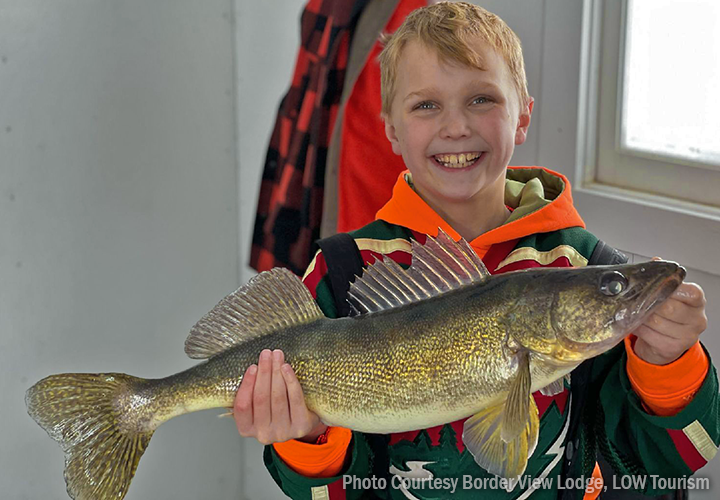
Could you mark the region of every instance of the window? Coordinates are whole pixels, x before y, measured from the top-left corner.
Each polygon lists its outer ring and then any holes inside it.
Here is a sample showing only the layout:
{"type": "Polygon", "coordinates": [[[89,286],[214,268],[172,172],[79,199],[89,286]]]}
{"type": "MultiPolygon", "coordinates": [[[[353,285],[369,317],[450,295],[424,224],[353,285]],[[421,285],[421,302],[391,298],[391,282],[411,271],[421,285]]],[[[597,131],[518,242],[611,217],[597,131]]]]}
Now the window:
{"type": "Polygon", "coordinates": [[[720,85],[720,3],[716,0],[625,0],[598,2],[594,8],[601,21],[597,65],[596,140],[585,177],[598,185],[612,186],[663,197],[670,204],[679,200],[708,207],[720,207],[720,93],[717,89],[720,85]]]}
{"type": "Polygon", "coordinates": [[[633,0],[628,5],[623,63],[623,85],[621,113],[620,146],[623,151],[653,155],[693,162],[701,166],[720,168],[720,94],[717,90],[720,79],[720,3],[716,0],[633,0]]]}

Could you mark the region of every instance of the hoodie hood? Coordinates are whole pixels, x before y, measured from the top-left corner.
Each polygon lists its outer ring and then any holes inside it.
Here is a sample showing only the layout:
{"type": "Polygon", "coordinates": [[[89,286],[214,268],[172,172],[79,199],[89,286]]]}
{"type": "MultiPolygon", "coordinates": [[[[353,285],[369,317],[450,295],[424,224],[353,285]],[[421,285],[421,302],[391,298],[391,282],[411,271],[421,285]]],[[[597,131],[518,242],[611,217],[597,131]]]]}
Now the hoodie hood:
{"type": "MultiPolygon", "coordinates": [[[[505,203],[513,212],[504,224],[479,236],[469,243],[482,258],[492,245],[522,238],[533,234],[544,233],[574,227],[586,227],[573,205],[570,184],[566,177],[543,167],[533,166],[529,167],[508,167],[506,174],[505,195],[505,203]]],[[[376,214],[376,218],[428,235],[436,236],[440,227],[456,240],[460,238],[459,234],[446,222],[414,191],[409,183],[409,171],[400,174],[393,189],[392,199],[376,214]]]]}

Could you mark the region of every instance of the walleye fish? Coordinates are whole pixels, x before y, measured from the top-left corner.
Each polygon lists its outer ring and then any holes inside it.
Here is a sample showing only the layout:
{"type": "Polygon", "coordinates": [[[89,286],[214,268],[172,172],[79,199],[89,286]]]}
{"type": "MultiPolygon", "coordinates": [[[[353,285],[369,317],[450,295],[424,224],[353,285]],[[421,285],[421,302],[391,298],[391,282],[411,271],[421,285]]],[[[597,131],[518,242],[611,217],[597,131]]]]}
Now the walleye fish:
{"type": "Polygon", "coordinates": [[[350,318],[326,319],[303,283],[289,271],[277,268],[262,273],[224,299],[194,326],[184,346],[189,357],[208,360],[187,370],[161,379],[142,379],[119,373],[52,375],[40,381],[26,392],[27,412],[62,446],[66,455],[65,477],[69,496],[79,500],[118,500],[124,498],[140,459],[157,427],[177,415],[210,408],[231,407],[244,372],[264,348],[282,349],[302,385],[307,404],[325,423],[371,433],[391,433],[431,427],[467,417],[462,440],[479,465],[500,477],[520,477],[538,442],[539,413],[531,393],[542,389],[547,395],[562,391],[564,378],[581,362],[610,349],[641,323],[654,306],[665,300],[683,280],[686,271],[675,263],[660,261],[632,265],[533,269],[492,276],[465,240],[456,242],[441,231],[437,239],[429,237],[425,245],[412,242],[412,266],[405,270],[388,258],[373,264],[351,286],[348,298],[357,314],[350,318]]]}

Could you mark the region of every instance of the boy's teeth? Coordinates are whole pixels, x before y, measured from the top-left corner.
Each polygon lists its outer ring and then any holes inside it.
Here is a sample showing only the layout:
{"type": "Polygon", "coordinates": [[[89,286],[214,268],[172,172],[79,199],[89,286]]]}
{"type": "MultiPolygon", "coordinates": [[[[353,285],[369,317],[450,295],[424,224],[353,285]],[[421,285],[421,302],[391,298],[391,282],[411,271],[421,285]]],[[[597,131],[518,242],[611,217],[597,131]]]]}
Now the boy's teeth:
{"type": "Polygon", "coordinates": [[[454,154],[446,155],[437,155],[435,158],[441,163],[445,164],[445,166],[458,166],[459,168],[463,168],[467,166],[479,158],[480,154],[476,153],[463,153],[458,155],[454,154]]]}

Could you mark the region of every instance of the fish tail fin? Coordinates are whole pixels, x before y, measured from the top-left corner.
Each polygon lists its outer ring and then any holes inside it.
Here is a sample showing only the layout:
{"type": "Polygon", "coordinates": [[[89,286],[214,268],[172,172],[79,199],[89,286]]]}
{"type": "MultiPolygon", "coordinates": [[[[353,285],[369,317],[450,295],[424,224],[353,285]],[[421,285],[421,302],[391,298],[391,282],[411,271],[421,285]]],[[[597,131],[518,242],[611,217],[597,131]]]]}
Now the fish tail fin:
{"type": "Polygon", "coordinates": [[[64,450],[66,459],[65,476],[68,494],[75,500],[122,499],[126,494],[140,459],[146,448],[154,431],[140,417],[129,415],[121,401],[136,394],[146,380],[123,374],[113,373],[109,374],[68,374],[54,375],[41,380],[26,392],[26,402],[28,413],[64,450]]]}

